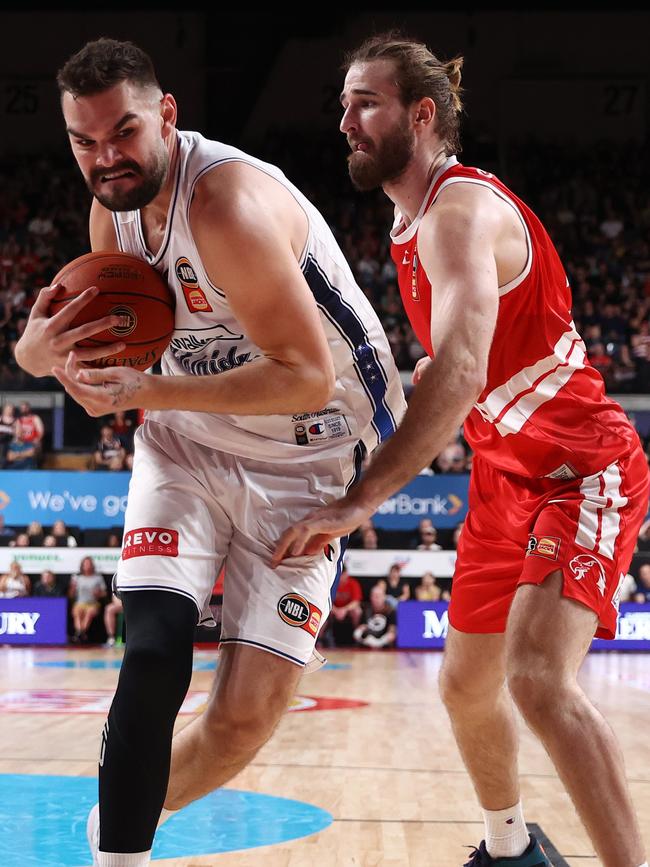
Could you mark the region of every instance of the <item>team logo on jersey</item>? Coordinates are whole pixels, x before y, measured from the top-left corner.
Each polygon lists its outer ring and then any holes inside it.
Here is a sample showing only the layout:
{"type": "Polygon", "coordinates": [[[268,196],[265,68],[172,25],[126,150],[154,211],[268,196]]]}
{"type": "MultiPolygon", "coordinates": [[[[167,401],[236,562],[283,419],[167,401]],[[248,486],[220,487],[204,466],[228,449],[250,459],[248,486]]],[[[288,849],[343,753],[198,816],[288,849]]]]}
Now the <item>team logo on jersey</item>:
{"type": "Polygon", "coordinates": [[[606,582],[605,571],[601,562],[592,555],[580,554],[573,558],[569,563],[569,567],[573,575],[577,581],[581,581],[585,579],[592,579],[597,582],[597,586],[600,592],[601,596],[605,596],[606,582]]]}
{"type": "Polygon", "coordinates": [[[202,312],[212,312],[212,308],[207,299],[205,294],[199,285],[197,276],[195,271],[188,259],[183,256],[176,260],[175,271],[177,277],[181,284],[181,286],[189,311],[193,313],[202,312]]]}
{"type": "Polygon", "coordinates": [[[544,557],[548,559],[554,560],[558,559],[561,541],[559,537],[539,536],[530,535],[527,548],[527,555],[533,554],[544,557]]]}
{"type": "Polygon", "coordinates": [[[122,316],[122,324],[116,326],[110,329],[110,333],[118,337],[124,337],[129,335],[136,329],[138,320],[136,313],[130,306],[124,305],[120,305],[110,309],[110,315],[122,316]]]}
{"type": "Polygon", "coordinates": [[[417,278],[418,258],[417,251],[414,251],[412,263],[411,284],[411,294],[413,300],[420,300],[420,298],[417,283],[417,278]]]}
{"type": "Polygon", "coordinates": [[[124,538],[122,552],[122,560],[143,556],[166,556],[177,557],[179,536],[178,531],[172,529],[155,527],[144,527],[128,531],[124,538]]]}
{"type": "Polygon", "coordinates": [[[278,613],[282,620],[290,626],[297,627],[302,629],[315,637],[317,635],[323,613],[314,605],[310,603],[303,597],[294,593],[290,593],[284,595],[279,601],[277,607],[278,613]]]}

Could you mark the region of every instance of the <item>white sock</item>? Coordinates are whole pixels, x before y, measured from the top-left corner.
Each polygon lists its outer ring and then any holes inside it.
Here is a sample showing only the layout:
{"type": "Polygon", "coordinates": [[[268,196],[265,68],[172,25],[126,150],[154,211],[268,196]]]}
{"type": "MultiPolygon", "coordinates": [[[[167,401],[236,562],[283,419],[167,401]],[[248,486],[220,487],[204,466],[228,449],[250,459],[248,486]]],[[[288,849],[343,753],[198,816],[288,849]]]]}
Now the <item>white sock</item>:
{"type": "Polygon", "coordinates": [[[483,810],[485,826],[485,839],[487,852],[492,858],[509,857],[516,857],[522,855],[530,843],[530,837],[524,819],[521,801],[512,807],[504,810],[496,811],[483,810]]]}
{"type": "Polygon", "coordinates": [[[157,827],[159,827],[178,811],[176,810],[169,810],[163,807],[160,816],[157,827]]]}
{"type": "Polygon", "coordinates": [[[639,866],[642,867],[648,867],[648,863],[647,861],[645,862],[641,865],[639,866]]]}
{"type": "Polygon", "coordinates": [[[98,863],[99,867],[147,867],[150,863],[151,850],[138,853],[110,853],[99,851],[97,854],[98,863]]]}

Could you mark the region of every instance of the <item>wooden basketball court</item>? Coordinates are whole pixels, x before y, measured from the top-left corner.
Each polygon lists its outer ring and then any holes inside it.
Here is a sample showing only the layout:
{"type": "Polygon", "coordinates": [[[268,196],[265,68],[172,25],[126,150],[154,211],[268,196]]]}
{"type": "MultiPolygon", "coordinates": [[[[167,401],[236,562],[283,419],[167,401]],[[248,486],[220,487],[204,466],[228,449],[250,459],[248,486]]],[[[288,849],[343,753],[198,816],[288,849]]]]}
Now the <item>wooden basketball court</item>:
{"type": "MultiPolygon", "coordinates": [[[[338,650],[327,652],[331,666],[303,679],[298,694],[317,700],[301,702],[310,710],[288,713],[272,741],[228,787],[310,802],[333,814],[333,823],[318,834],[284,843],[220,855],[191,856],[155,861],[163,867],[198,867],[211,864],[227,867],[350,867],[355,864],[400,867],[459,867],[482,835],[479,809],[455,748],[436,685],[441,655],[435,652],[362,652],[338,650]],[[367,704],[339,709],[320,699],[344,699],[367,704]]],[[[120,650],[3,649],[0,655],[0,774],[27,774],[95,777],[103,714],[97,695],[108,701],[117,680],[120,650]]],[[[590,654],[582,672],[583,686],[614,727],[625,752],[630,783],[648,848],[650,844],[650,654],[590,654]]],[[[523,795],[527,819],[544,841],[554,867],[597,867],[596,858],[544,751],[522,724],[521,765],[523,795]]],[[[199,650],[196,655],[204,668],[194,672],[191,689],[195,702],[210,688],[212,651],[199,650]]],[[[187,725],[192,715],[180,715],[177,726],[187,725]]]]}

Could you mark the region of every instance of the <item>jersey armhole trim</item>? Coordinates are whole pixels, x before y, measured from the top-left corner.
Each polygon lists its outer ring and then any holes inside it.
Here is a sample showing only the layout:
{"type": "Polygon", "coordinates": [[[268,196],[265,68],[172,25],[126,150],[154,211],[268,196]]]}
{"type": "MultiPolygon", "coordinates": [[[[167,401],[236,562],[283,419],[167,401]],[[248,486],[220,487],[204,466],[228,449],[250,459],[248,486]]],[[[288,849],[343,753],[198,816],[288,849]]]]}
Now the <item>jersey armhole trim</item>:
{"type": "Polygon", "coordinates": [[[518,287],[528,276],[531,270],[533,261],[533,248],[529,230],[527,225],[520,210],[514,201],[496,187],[488,182],[470,178],[462,177],[453,177],[443,182],[431,202],[431,206],[435,203],[441,191],[448,186],[455,183],[466,183],[484,186],[501,199],[512,207],[519,219],[524,230],[525,234],[527,249],[527,258],[523,269],[520,274],[511,281],[499,287],[499,296],[502,297],[518,287]]]}

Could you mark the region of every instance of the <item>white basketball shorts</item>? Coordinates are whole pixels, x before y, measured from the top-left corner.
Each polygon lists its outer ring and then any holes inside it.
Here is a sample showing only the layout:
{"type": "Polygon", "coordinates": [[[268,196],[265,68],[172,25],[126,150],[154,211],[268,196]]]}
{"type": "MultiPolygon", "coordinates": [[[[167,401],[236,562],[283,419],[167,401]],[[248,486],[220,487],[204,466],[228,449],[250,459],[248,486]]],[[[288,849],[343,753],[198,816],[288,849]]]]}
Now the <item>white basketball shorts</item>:
{"type": "Polygon", "coordinates": [[[123,546],[114,584],[117,592],[154,589],[171,591],[192,599],[198,608],[198,623],[215,625],[209,605],[215,579],[225,563],[221,642],[245,644],[271,652],[303,667],[319,658],[314,649],[316,638],[331,609],[331,595],[339,576],[342,558],[341,541],[335,540],[316,556],[289,558],[273,571],[269,560],[279,537],[288,525],[343,494],[359,470],[360,450],[352,447],[343,458],[330,456],[305,463],[283,464],[250,460],[203,446],[150,419],[137,430],[133,469],[126,512],[123,546]]]}

